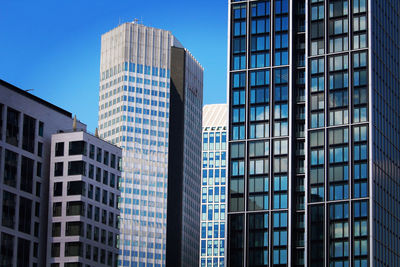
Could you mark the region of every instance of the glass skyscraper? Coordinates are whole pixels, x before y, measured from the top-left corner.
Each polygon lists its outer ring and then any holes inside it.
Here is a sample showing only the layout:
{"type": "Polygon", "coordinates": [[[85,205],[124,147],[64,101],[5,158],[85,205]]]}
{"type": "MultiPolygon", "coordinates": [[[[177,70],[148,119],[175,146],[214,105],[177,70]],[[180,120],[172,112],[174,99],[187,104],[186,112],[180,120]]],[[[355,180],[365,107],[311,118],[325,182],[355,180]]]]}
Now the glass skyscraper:
{"type": "Polygon", "coordinates": [[[225,267],[226,212],[226,170],[227,163],[226,159],[227,155],[227,130],[228,108],[226,104],[213,104],[203,106],[203,139],[202,176],[202,183],[201,192],[202,196],[201,205],[201,218],[200,261],[200,267],[211,266],[225,267]]]}
{"type": "Polygon", "coordinates": [[[125,23],[102,35],[100,74],[99,121],[99,133],[101,137],[123,148],[122,176],[120,181],[121,193],[120,206],[121,212],[120,227],[121,228],[119,266],[166,266],[166,258],[177,260],[174,266],[190,264],[198,265],[199,257],[199,212],[200,207],[201,139],[201,128],[203,68],[170,32],[134,23],[125,23]],[[165,238],[170,231],[170,240],[175,242],[174,246],[169,246],[171,256],[167,257],[168,249],[165,238]],[[167,201],[170,217],[167,224],[167,201]],[[177,156],[172,161],[168,160],[171,155],[177,156]],[[171,190],[171,194],[166,193],[171,190]]]}
{"type": "Polygon", "coordinates": [[[229,127],[228,212],[227,266],[400,266],[400,194],[399,131],[397,127],[400,117],[399,74],[399,12],[400,2],[392,0],[231,0],[229,7],[228,69],[229,127]]]}

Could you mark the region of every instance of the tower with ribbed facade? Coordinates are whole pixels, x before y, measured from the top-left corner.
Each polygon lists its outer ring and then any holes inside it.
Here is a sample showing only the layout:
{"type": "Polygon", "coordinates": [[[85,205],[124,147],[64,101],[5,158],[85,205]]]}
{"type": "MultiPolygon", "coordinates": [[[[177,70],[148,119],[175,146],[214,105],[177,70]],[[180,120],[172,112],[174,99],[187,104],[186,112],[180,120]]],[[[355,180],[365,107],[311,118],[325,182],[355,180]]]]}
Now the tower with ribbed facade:
{"type": "Polygon", "coordinates": [[[169,31],[149,27],[135,23],[125,23],[102,35],[100,75],[99,118],[99,133],[101,137],[123,148],[120,207],[121,211],[120,226],[121,230],[119,266],[166,266],[167,250],[171,253],[170,259],[177,259],[180,263],[198,261],[198,242],[190,240],[199,235],[199,226],[200,185],[201,129],[203,69],[195,59],[169,31]],[[171,246],[167,249],[167,211],[172,214],[169,225],[175,228],[168,237],[176,243],[176,247],[171,246]],[[188,214],[194,219],[193,225],[183,218],[188,214]],[[169,161],[170,154],[180,156],[179,160],[169,161]],[[169,186],[168,177],[174,182],[169,186]],[[169,197],[168,190],[174,191],[169,197]],[[172,168],[169,164],[179,164],[172,168]],[[167,208],[170,197],[171,206],[167,208]],[[185,165],[191,164],[190,169],[185,165]]]}

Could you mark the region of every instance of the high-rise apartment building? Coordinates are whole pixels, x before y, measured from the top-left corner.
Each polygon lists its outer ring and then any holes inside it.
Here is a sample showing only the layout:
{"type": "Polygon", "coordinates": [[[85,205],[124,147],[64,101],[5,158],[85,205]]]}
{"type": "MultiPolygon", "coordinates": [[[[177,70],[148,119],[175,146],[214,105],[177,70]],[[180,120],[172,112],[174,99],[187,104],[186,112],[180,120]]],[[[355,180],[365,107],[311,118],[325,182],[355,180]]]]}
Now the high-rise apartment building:
{"type": "MultiPolygon", "coordinates": [[[[46,256],[47,238],[49,186],[51,136],[59,131],[72,130],[73,123],[72,114],[0,79],[0,212],[1,216],[0,223],[0,266],[30,266],[35,267],[46,266],[46,256]]],[[[86,125],[76,121],[76,128],[86,130],[86,125]]]]}
{"type": "Polygon", "coordinates": [[[228,241],[228,266],[400,266],[399,216],[400,212],[399,174],[400,170],[399,131],[396,126],[400,119],[399,12],[400,2],[393,0],[231,0],[229,6],[229,45],[228,84],[229,100],[228,241]]]}
{"type": "Polygon", "coordinates": [[[213,104],[203,106],[203,121],[202,176],[202,185],[201,189],[202,197],[201,201],[200,250],[200,267],[211,266],[225,267],[226,221],[226,197],[227,139],[228,108],[227,104],[213,104]]]}
{"type": "Polygon", "coordinates": [[[121,208],[120,266],[163,266],[167,265],[172,266],[197,266],[199,259],[199,223],[201,172],[201,125],[203,68],[170,32],[134,23],[125,23],[106,33],[102,37],[101,49],[99,115],[99,135],[123,148],[123,155],[120,210],[121,208]],[[171,243],[167,244],[166,235],[171,243]]]}
{"type": "Polygon", "coordinates": [[[77,130],[53,134],[51,140],[50,171],[49,202],[49,213],[47,257],[48,266],[55,267],[117,266],[119,234],[118,223],[120,213],[117,203],[120,193],[118,186],[118,182],[120,175],[119,167],[122,154],[121,149],[84,131],[77,130]]]}

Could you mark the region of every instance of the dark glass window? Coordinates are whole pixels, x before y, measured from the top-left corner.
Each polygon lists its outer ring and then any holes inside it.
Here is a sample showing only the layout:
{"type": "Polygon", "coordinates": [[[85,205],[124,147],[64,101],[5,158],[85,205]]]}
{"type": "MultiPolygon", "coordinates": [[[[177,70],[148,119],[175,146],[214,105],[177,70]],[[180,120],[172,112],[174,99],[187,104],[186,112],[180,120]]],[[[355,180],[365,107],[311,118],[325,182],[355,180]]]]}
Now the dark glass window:
{"type": "Polygon", "coordinates": [[[245,118],[245,106],[246,96],[245,91],[246,81],[246,77],[245,73],[233,73],[231,77],[231,88],[232,86],[231,95],[231,107],[232,113],[231,111],[232,116],[231,123],[232,121],[231,139],[234,140],[245,139],[245,124],[244,126],[245,118]]]}
{"type": "Polygon", "coordinates": [[[104,156],[103,160],[103,164],[108,165],[109,163],[109,152],[108,151],[104,151],[103,157],[104,156]]]}
{"type": "Polygon", "coordinates": [[[32,204],[32,200],[22,197],[20,197],[19,206],[19,219],[18,230],[24,233],[29,234],[31,233],[31,224],[32,204]]]}
{"type": "Polygon", "coordinates": [[[108,185],[108,171],[104,170],[103,173],[103,184],[108,185]]]}
{"type": "Polygon", "coordinates": [[[56,223],[52,223],[52,235],[53,237],[57,237],[61,236],[61,223],[59,222],[54,222],[56,223]]]}
{"type": "Polygon", "coordinates": [[[33,172],[34,162],[33,160],[26,157],[22,156],[21,165],[21,178],[20,189],[23,191],[30,193],[32,193],[33,176],[33,172]]]}
{"type": "Polygon", "coordinates": [[[64,156],[64,142],[57,142],[55,146],[55,154],[56,158],[58,156],[64,156]]]}
{"type": "Polygon", "coordinates": [[[86,162],[82,161],[72,161],[68,162],[68,175],[86,175],[86,162]]]}
{"type": "Polygon", "coordinates": [[[66,211],[67,216],[74,216],[79,215],[84,216],[85,214],[85,203],[81,201],[70,201],[72,202],[67,202],[67,206],[66,211]]]}
{"type": "Polygon", "coordinates": [[[95,146],[91,144],[90,143],[89,157],[92,159],[94,159],[95,153],[95,146]]]}
{"type": "Polygon", "coordinates": [[[248,238],[249,254],[249,266],[267,266],[269,262],[269,253],[268,249],[269,245],[269,236],[268,227],[269,229],[268,213],[261,213],[259,214],[249,214],[249,234],[248,238]]]}
{"type": "Polygon", "coordinates": [[[14,229],[15,223],[16,195],[12,193],[5,191],[3,191],[3,197],[2,218],[2,225],[6,227],[8,227],[14,229]]]}
{"type": "Polygon", "coordinates": [[[97,148],[96,160],[99,162],[101,162],[102,156],[102,149],[101,148],[97,148]]]}
{"type": "Polygon", "coordinates": [[[35,130],[36,120],[28,115],[24,115],[23,122],[23,133],[22,148],[27,151],[33,153],[34,153],[35,143],[35,130]]]}
{"type": "Polygon", "coordinates": [[[288,250],[287,246],[288,242],[287,219],[287,212],[273,213],[273,226],[272,241],[273,249],[272,260],[273,264],[277,266],[281,266],[287,264],[288,250]]]}
{"type": "Polygon", "coordinates": [[[81,195],[85,196],[86,194],[86,185],[84,181],[70,181],[72,182],[68,182],[67,193],[67,195],[81,195]]]}
{"type": "Polygon", "coordinates": [[[244,266],[244,257],[243,253],[244,243],[244,233],[243,229],[244,227],[243,223],[244,219],[242,214],[235,215],[229,215],[229,226],[228,228],[229,232],[229,236],[233,238],[228,238],[229,242],[229,250],[228,252],[229,266],[236,267],[240,267],[244,266]]]}
{"type": "Polygon", "coordinates": [[[17,267],[24,267],[29,266],[30,261],[31,263],[30,252],[30,241],[22,238],[18,238],[17,260],[17,267]]]}
{"type": "Polygon", "coordinates": [[[232,62],[231,69],[235,70],[242,69],[246,68],[246,12],[247,8],[245,3],[244,5],[240,5],[234,5],[232,11],[233,15],[232,28],[232,62]]]}
{"type": "Polygon", "coordinates": [[[86,156],[87,145],[85,141],[71,141],[73,142],[69,142],[69,155],[84,155],[86,156]]]}
{"type": "Polygon", "coordinates": [[[56,217],[61,216],[62,212],[62,203],[60,202],[55,202],[57,203],[53,203],[53,217],[56,217]]]}
{"type": "Polygon", "coordinates": [[[308,256],[309,266],[316,266],[320,267],[324,266],[324,224],[324,205],[311,205],[309,214],[310,220],[308,231],[308,244],[310,248],[308,251],[309,252],[308,256]]]}
{"type": "Polygon", "coordinates": [[[6,149],[5,152],[4,174],[4,184],[14,187],[16,187],[18,162],[18,154],[6,149]]]}
{"type": "Polygon", "coordinates": [[[38,142],[38,152],[37,153],[39,157],[42,157],[43,155],[43,143],[42,142],[38,142]]]}
{"type": "Polygon", "coordinates": [[[60,243],[52,243],[51,252],[51,256],[54,257],[60,257],[60,243]]]}
{"type": "Polygon", "coordinates": [[[39,120],[39,124],[38,135],[42,137],[43,137],[44,127],[44,123],[40,121],[39,120]]]}
{"type": "Polygon", "coordinates": [[[81,242],[68,242],[66,243],[65,244],[65,256],[68,257],[78,256],[82,257],[83,255],[83,246],[81,242]]]}
{"type": "Polygon", "coordinates": [[[52,195],[57,196],[62,196],[62,182],[57,182],[55,183],[54,184],[54,194],[52,195]]]}
{"type": "Polygon", "coordinates": [[[101,182],[101,170],[98,166],[96,169],[96,181],[101,182]]]}
{"type": "Polygon", "coordinates": [[[11,108],[7,108],[7,116],[6,135],[6,142],[12,145],[17,146],[18,146],[19,138],[19,117],[20,113],[17,111],[11,108]]]}
{"type": "Polygon", "coordinates": [[[89,168],[88,177],[92,179],[94,178],[94,166],[91,164],[89,164],[89,168]]]}
{"type": "Polygon", "coordinates": [[[110,165],[113,169],[114,168],[116,167],[116,155],[115,154],[111,154],[111,158],[110,165]]]}
{"type": "Polygon", "coordinates": [[[54,176],[63,176],[63,162],[56,162],[54,166],[54,176]]]}
{"type": "Polygon", "coordinates": [[[84,226],[83,222],[66,222],[65,235],[68,236],[84,236],[84,226]]]}
{"type": "Polygon", "coordinates": [[[12,266],[13,257],[14,253],[14,236],[7,234],[2,232],[1,235],[0,254],[0,265],[3,266],[12,266]]]}

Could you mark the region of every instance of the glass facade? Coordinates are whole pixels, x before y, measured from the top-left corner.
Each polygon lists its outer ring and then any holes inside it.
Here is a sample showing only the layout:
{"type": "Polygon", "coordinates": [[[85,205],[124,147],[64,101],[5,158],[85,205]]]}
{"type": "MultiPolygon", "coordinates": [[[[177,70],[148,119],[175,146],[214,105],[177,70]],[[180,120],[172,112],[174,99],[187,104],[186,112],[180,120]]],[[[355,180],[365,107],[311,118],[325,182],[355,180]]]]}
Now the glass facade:
{"type": "Polygon", "coordinates": [[[226,188],[227,152],[227,128],[226,124],[227,118],[227,105],[223,104],[207,105],[203,107],[203,117],[202,178],[201,222],[200,237],[200,267],[216,266],[225,267],[226,227],[226,211],[227,213],[226,188]],[[218,123],[213,119],[218,118],[218,123]]]}
{"type": "Polygon", "coordinates": [[[395,159],[399,157],[399,132],[396,126],[400,119],[398,91],[399,83],[399,3],[393,0],[310,0],[306,1],[274,0],[230,0],[229,23],[229,122],[228,217],[227,266],[391,266],[400,262],[400,242],[397,234],[399,210],[398,176],[400,166],[395,159]],[[258,227],[254,225],[253,217],[260,218],[258,227]],[[261,226],[262,218],[270,220],[261,226]],[[261,45],[267,38],[269,45],[261,45]]]}

